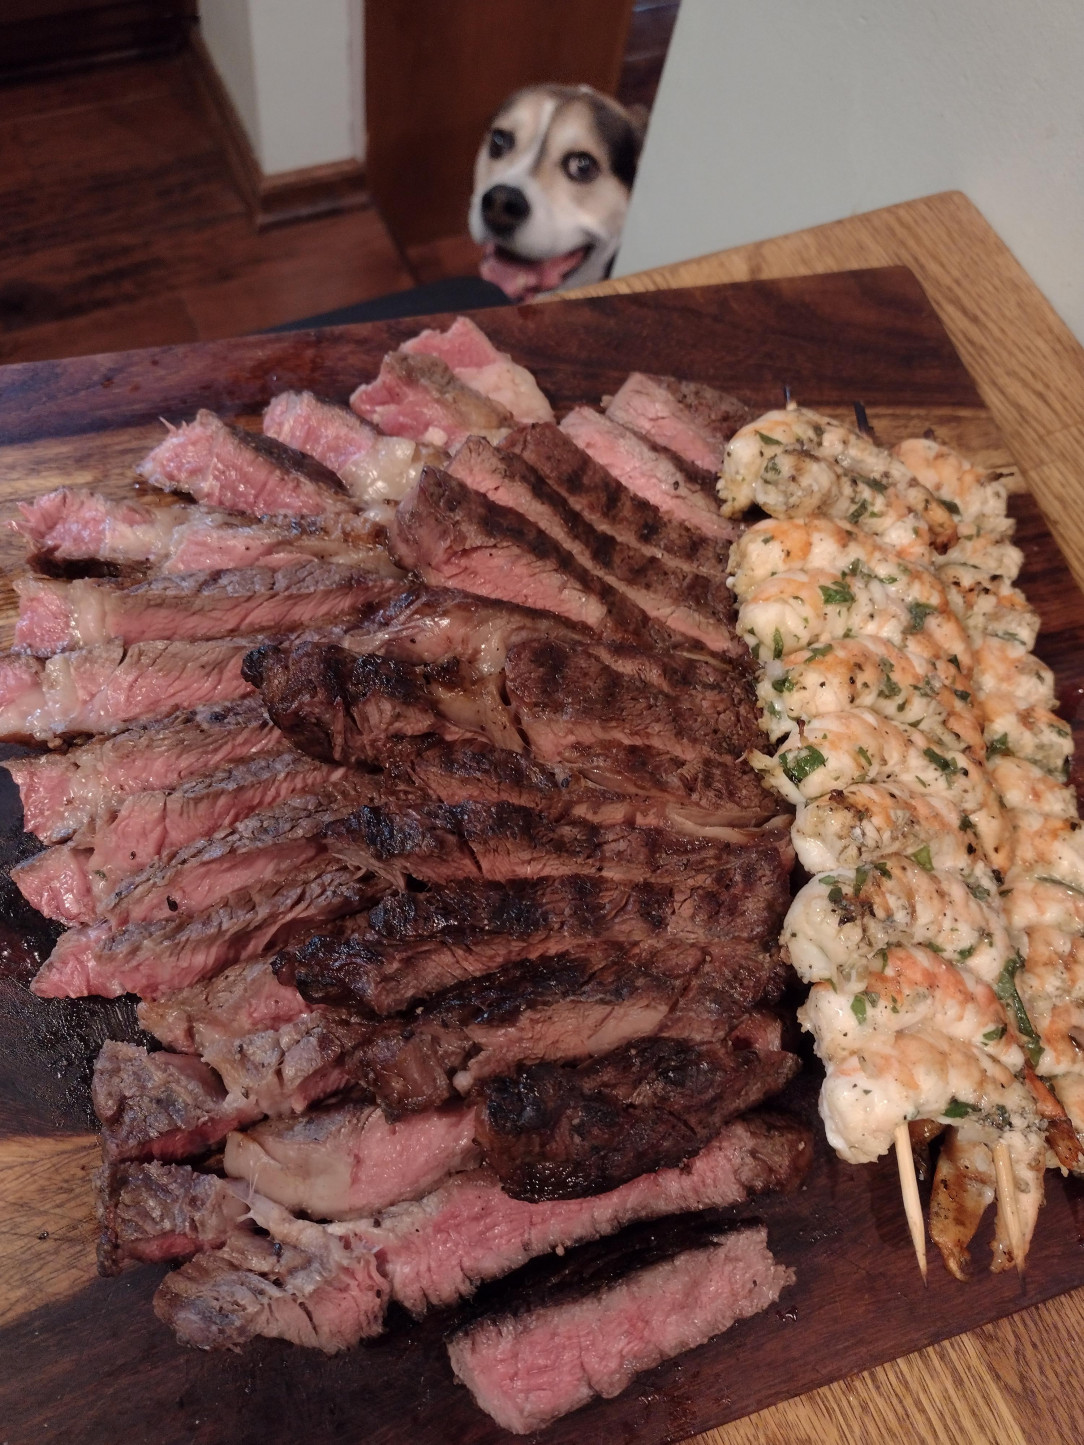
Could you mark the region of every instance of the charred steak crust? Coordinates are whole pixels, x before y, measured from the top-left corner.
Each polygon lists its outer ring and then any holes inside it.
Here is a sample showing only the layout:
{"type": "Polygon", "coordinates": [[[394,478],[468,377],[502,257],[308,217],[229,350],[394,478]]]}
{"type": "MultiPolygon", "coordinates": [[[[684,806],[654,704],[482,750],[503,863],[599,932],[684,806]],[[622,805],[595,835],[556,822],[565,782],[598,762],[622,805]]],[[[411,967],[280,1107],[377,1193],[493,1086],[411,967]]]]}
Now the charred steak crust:
{"type": "Polygon", "coordinates": [[[648,1170],[671,1167],[699,1151],[726,1121],[780,1090],[799,1069],[798,1058],[781,1050],[759,1053],[722,1044],[691,1044],[674,1038],[639,1041],[576,1068],[547,1062],[520,1068],[513,1074],[484,1084],[477,1139],[509,1195],[530,1200],[568,1198],[607,1191],[648,1170]]]}

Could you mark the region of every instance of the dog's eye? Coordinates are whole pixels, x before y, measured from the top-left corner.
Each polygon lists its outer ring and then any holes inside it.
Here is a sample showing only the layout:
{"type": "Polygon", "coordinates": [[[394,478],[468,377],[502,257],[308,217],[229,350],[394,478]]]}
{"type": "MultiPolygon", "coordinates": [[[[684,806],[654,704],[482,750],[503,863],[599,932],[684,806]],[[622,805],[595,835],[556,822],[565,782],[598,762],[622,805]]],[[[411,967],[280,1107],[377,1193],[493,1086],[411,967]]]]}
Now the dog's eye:
{"type": "Polygon", "coordinates": [[[512,150],[515,144],[514,134],[510,131],[498,128],[491,131],[488,154],[491,159],[498,159],[512,150]]]}
{"type": "Polygon", "coordinates": [[[575,182],[584,183],[593,181],[600,174],[600,167],[598,162],[593,156],[586,152],[570,152],[563,157],[561,164],[564,171],[569,178],[575,182]]]}

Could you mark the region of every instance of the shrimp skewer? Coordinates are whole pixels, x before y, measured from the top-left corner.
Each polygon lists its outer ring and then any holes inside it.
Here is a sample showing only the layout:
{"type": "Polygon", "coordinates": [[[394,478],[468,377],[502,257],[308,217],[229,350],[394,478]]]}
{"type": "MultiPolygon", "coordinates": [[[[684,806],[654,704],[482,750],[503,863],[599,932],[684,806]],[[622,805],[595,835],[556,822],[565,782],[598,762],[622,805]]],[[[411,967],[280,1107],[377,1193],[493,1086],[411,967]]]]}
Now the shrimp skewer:
{"type": "Polygon", "coordinates": [[[892,587],[903,597],[942,606],[946,596],[944,584],[927,568],[901,558],[897,552],[853,526],[818,515],[798,517],[771,517],[749,527],[733,545],[729,559],[732,588],[739,597],[745,597],[754,586],[779,573],[800,570],[823,570],[873,576],[892,587]]]}
{"type": "Polygon", "coordinates": [[[858,784],[800,805],[790,834],[800,862],[811,874],[853,867],[896,853],[927,858],[934,869],[967,872],[983,857],[971,817],[947,798],[915,796],[899,784],[858,784]]]}
{"type": "Polygon", "coordinates": [[[995,531],[1006,522],[1007,490],[1001,477],[977,467],[949,448],[929,438],[908,438],[892,448],[892,455],[904,464],[914,477],[950,508],[959,521],[983,532],[995,531]]]}

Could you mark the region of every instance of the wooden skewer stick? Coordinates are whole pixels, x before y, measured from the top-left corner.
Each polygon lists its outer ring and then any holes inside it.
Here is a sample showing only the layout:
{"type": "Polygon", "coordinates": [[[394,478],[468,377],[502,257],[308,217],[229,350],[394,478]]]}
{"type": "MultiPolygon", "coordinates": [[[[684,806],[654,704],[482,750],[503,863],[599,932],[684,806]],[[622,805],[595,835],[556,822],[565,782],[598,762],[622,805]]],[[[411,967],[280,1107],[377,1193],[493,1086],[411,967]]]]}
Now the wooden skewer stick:
{"type": "Polygon", "coordinates": [[[993,1149],[998,1205],[1003,1214],[1011,1249],[1018,1274],[1023,1277],[1025,1249],[1017,1204],[1016,1189],[1011,1154],[1007,1141],[1002,1138],[997,1141],[993,1149]]]}
{"type": "Polygon", "coordinates": [[[895,1131],[895,1147],[905,1213],[913,1246],[923,1282],[927,1283],[927,1263],[925,1229],[908,1124],[904,1122],[898,1125],[895,1131]]]}

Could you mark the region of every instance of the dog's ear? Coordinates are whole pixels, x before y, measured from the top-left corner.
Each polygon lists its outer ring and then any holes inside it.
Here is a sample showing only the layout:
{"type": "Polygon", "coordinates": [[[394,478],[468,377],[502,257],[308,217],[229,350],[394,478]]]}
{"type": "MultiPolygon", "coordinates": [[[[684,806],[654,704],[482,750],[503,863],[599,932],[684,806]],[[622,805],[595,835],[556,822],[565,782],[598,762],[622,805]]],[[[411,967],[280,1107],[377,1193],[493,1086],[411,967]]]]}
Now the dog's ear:
{"type": "Polygon", "coordinates": [[[650,115],[649,108],[639,102],[625,108],[630,121],[636,133],[641,147],[645,137],[650,115]]]}
{"type": "Polygon", "coordinates": [[[587,97],[593,112],[598,134],[609,155],[610,165],[614,175],[630,190],[634,182],[647,122],[647,112],[643,107],[625,108],[611,98],[593,92],[587,97]],[[633,114],[634,109],[642,113],[642,120],[633,114]]]}

